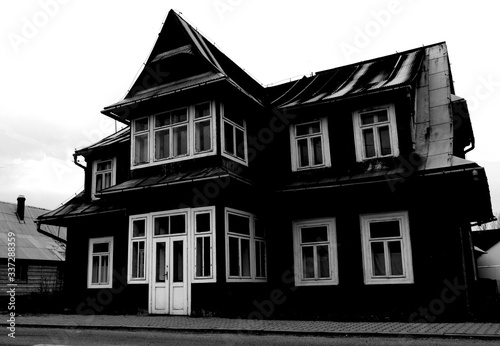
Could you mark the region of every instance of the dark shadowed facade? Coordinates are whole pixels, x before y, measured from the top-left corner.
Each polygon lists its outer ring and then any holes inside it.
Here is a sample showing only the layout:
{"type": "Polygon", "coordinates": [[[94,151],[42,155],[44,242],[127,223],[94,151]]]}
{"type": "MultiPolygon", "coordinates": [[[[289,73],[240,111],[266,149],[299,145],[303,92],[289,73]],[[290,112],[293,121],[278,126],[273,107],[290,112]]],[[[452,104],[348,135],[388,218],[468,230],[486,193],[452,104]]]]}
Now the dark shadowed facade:
{"type": "Polygon", "coordinates": [[[321,72],[299,80],[264,88],[172,10],[142,71],[124,100],[103,109],[102,113],[127,125],[124,129],[91,146],[76,151],[74,159],[85,158],[85,191],[63,206],[39,218],[43,223],[68,226],[67,283],[71,306],[77,313],[126,312],[146,311],[155,314],[218,315],[257,318],[297,318],[435,320],[439,318],[466,316],[474,307],[476,273],[470,233],[470,222],[488,222],[492,216],[488,184],[484,169],[464,157],[474,146],[474,137],[465,100],[455,95],[445,42],[321,72]]]}

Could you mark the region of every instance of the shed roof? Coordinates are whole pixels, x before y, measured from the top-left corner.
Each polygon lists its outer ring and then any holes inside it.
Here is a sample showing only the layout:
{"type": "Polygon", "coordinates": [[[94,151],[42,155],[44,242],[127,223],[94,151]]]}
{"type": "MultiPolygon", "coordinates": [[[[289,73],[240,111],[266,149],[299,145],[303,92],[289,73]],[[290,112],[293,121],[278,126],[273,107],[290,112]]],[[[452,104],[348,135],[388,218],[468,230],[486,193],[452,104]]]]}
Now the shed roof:
{"type": "MultiPolygon", "coordinates": [[[[10,232],[14,233],[16,253],[16,259],[58,261],[64,261],[65,257],[65,248],[64,244],[53,239],[52,238],[37,231],[36,219],[41,215],[49,211],[48,210],[29,206],[25,206],[25,212],[24,221],[20,221],[17,215],[17,205],[13,203],[0,202],[0,232],[2,235],[0,238],[0,258],[8,258],[7,234],[10,232]]],[[[40,225],[41,230],[63,240],[66,240],[66,228],[62,227],[46,225],[40,225]]]]}

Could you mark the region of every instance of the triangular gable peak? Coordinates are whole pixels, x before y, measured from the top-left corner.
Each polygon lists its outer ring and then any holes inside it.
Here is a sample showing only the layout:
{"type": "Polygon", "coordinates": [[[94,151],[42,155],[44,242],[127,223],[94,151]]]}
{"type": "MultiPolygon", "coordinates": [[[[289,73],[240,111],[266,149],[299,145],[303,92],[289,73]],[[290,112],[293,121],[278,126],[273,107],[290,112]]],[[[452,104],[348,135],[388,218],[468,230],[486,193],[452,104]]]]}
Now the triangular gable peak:
{"type": "Polygon", "coordinates": [[[263,93],[263,87],[232,61],[195,29],[175,12],[171,10],[168,15],[155,44],[142,70],[123,100],[104,108],[102,113],[125,123],[129,123],[130,106],[135,107],[138,102],[143,102],[150,99],[168,95],[181,90],[222,81],[226,81],[233,87],[257,103],[261,104],[260,98],[263,93]]]}

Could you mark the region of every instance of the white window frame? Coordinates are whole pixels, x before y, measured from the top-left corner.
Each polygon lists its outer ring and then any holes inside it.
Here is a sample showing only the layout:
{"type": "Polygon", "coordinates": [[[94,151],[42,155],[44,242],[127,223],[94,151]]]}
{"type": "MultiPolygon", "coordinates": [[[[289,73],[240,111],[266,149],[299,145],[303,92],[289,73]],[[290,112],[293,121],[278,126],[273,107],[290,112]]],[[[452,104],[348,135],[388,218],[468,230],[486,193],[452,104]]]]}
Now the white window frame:
{"type": "Polygon", "coordinates": [[[141,117],[133,120],[131,128],[132,133],[130,158],[131,160],[131,170],[135,169],[175,162],[182,161],[205,156],[216,155],[217,151],[217,133],[216,110],[215,101],[206,101],[181,107],[173,108],[163,112],[152,114],[146,117],[141,117]],[[160,114],[177,110],[177,109],[187,108],[187,122],[182,125],[187,124],[187,153],[181,156],[157,159],[155,157],[155,132],[163,129],[181,126],[177,124],[155,129],[155,117],[160,114]],[[148,130],[139,133],[137,135],[148,134],[148,161],[144,163],[135,164],[135,121],[148,118],[148,130]],[[210,119],[211,135],[210,141],[211,149],[197,152],[195,151],[196,141],[195,127],[196,123],[210,119]],[[195,119],[195,107],[208,103],[210,108],[210,115],[201,118],[195,119]]]}
{"type": "Polygon", "coordinates": [[[97,171],[97,165],[100,163],[107,161],[111,161],[111,170],[107,170],[111,172],[111,183],[110,187],[116,185],[116,157],[111,157],[113,158],[98,160],[94,160],[92,164],[92,178],[91,195],[93,200],[98,199],[95,195],[97,191],[96,190],[97,174],[103,174],[99,172],[108,172],[106,171],[97,171]]]}
{"type": "Polygon", "coordinates": [[[368,108],[357,110],[353,112],[353,123],[355,140],[356,158],[357,162],[361,162],[363,161],[386,157],[395,157],[399,156],[399,146],[394,103],[385,105],[368,108]],[[364,141],[362,133],[362,130],[366,128],[377,128],[381,126],[389,126],[390,139],[391,145],[391,155],[381,155],[380,148],[380,139],[377,131],[375,131],[375,156],[371,157],[366,157],[364,141]],[[366,125],[362,125],[361,120],[361,114],[368,113],[377,111],[387,109],[388,121],[386,122],[366,125]]]}
{"type": "Polygon", "coordinates": [[[128,259],[127,282],[130,284],[142,284],[149,282],[148,268],[149,269],[148,261],[150,260],[148,255],[149,253],[151,238],[150,234],[151,226],[151,219],[149,214],[137,214],[129,217],[129,227],[128,250],[128,259]],[[144,241],[145,250],[144,253],[144,278],[132,278],[133,253],[133,242],[141,242],[144,241]],[[145,236],[133,238],[133,221],[144,220],[146,229],[145,230],[145,236]]]}
{"type": "Polygon", "coordinates": [[[331,167],[331,161],[328,128],[328,122],[326,117],[322,118],[290,125],[289,129],[290,133],[291,161],[292,171],[297,171],[314,169],[318,168],[331,167]],[[310,137],[317,137],[321,136],[323,163],[318,165],[310,165],[302,167],[299,167],[299,158],[298,141],[302,139],[308,139],[308,154],[310,161],[312,157],[312,147],[309,143],[310,137]],[[320,127],[320,132],[317,134],[302,136],[296,136],[296,126],[311,124],[319,121],[320,127]]]}
{"type": "Polygon", "coordinates": [[[247,127],[246,120],[242,118],[243,126],[234,122],[230,119],[225,117],[225,108],[223,104],[221,106],[222,111],[221,113],[222,115],[220,120],[221,134],[221,155],[227,158],[244,165],[248,167],[248,152],[247,131],[247,127]],[[244,159],[230,153],[226,152],[225,143],[225,123],[233,127],[233,145],[235,150],[237,150],[236,141],[235,130],[238,129],[243,131],[244,137],[244,147],[245,155],[244,159]]]}
{"type": "Polygon", "coordinates": [[[113,280],[113,237],[103,237],[99,238],[89,238],[88,257],[87,288],[91,289],[96,288],[112,288],[113,280]],[[99,244],[102,243],[109,243],[109,248],[108,273],[108,283],[103,284],[97,283],[92,283],[92,263],[94,254],[93,251],[93,244],[99,244]]]}
{"type": "MultiPolygon", "coordinates": [[[[294,268],[295,286],[313,286],[334,285],[338,285],[339,281],[338,270],[337,244],[336,233],[336,222],[335,218],[323,218],[319,219],[313,219],[293,221],[294,263],[294,268]],[[330,276],[329,278],[304,278],[303,273],[302,248],[307,246],[324,245],[328,245],[330,276]],[[301,238],[301,231],[308,228],[324,226],[327,227],[328,241],[322,242],[302,244],[301,238]]],[[[317,262],[314,260],[315,268],[317,262]]]]}
{"type": "Polygon", "coordinates": [[[216,239],[215,206],[210,207],[204,207],[191,209],[191,225],[193,225],[192,240],[192,264],[192,283],[201,283],[216,282],[216,239]],[[209,276],[196,276],[197,268],[197,238],[209,238],[210,241],[211,253],[209,257],[211,270],[209,276]],[[196,233],[197,225],[196,216],[200,214],[210,214],[210,232],[196,233]]]}
{"type": "Polygon", "coordinates": [[[239,210],[231,208],[226,208],[224,213],[226,252],[225,260],[226,268],[226,282],[267,282],[267,268],[265,270],[265,277],[256,277],[256,255],[255,244],[257,241],[264,242],[266,251],[264,255],[265,261],[265,265],[267,266],[267,245],[264,237],[257,237],[255,234],[255,215],[239,210]],[[230,276],[229,239],[231,237],[241,239],[249,239],[250,255],[250,277],[236,276],[230,276]],[[249,219],[250,234],[248,236],[238,233],[230,233],[228,229],[228,218],[229,214],[237,215],[237,216],[250,218],[249,219]]]}
{"type": "Polygon", "coordinates": [[[411,244],[410,237],[408,211],[399,212],[381,213],[360,215],[361,234],[364,278],[365,285],[380,284],[414,284],[411,244]],[[393,240],[401,240],[401,253],[403,274],[398,276],[394,275],[377,276],[372,273],[374,273],[372,253],[370,245],[372,241],[380,242],[384,242],[385,264],[389,262],[386,242],[393,240]],[[383,221],[398,221],[400,226],[400,237],[383,237],[370,239],[370,223],[375,222],[380,222],[383,221]]]}

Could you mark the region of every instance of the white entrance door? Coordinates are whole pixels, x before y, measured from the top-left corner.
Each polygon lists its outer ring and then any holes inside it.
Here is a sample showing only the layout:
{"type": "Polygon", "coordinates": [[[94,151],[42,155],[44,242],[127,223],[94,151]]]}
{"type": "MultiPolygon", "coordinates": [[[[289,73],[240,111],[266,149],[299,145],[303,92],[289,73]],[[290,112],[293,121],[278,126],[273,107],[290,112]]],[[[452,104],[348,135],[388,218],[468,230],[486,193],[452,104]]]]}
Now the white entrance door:
{"type": "Polygon", "coordinates": [[[182,236],[167,236],[155,238],[153,240],[152,272],[150,286],[150,313],[158,314],[189,315],[189,307],[187,261],[187,235],[182,236]]]}

